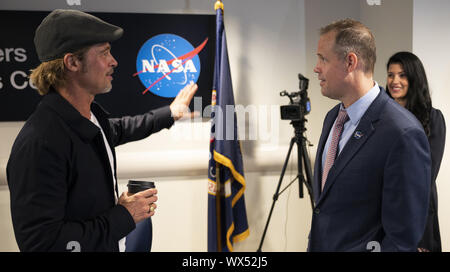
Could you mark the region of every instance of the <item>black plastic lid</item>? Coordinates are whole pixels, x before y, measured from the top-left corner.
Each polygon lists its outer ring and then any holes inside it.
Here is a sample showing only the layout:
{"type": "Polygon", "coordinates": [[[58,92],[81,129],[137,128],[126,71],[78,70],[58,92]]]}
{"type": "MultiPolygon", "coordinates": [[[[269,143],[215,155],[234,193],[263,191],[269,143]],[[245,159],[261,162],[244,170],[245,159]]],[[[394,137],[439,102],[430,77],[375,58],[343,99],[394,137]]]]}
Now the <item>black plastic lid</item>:
{"type": "Polygon", "coordinates": [[[128,192],[132,194],[140,192],[148,189],[155,188],[155,186],[154,182],[143,181],[129,180],[127,186],[128,188],[128,192]]]}

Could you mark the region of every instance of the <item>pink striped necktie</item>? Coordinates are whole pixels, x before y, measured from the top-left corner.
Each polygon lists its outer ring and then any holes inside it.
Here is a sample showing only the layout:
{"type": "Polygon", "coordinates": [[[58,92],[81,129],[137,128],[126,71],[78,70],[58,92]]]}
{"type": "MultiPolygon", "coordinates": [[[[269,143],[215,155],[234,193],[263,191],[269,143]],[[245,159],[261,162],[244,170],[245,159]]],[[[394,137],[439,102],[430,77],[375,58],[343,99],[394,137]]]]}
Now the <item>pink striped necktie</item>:
{"type": "Polygon", "coordinates": [[[348,116],[346,111],[345,109],[341,109],[336,120],[335,125],[333,130],[331,142],[327,153],[323,171],[322,178],[322,192],[328,175],[328,174],[335,161],[336,155],[338,148],[340,137],[342,133],[345,122],[348,120],[348,116]]]}

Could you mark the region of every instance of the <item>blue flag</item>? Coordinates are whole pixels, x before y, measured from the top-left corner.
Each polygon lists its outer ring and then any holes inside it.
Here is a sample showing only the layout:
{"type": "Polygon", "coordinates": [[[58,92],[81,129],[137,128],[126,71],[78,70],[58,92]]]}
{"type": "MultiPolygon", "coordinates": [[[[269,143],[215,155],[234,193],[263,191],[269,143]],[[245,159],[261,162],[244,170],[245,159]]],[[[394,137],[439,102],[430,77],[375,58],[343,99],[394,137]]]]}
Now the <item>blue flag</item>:
{"type": "Polygon", "coordinates": [[[218,0],[215,5],[216,13],[216,46],[212,101],[213,108],[211,118],[212,122],[211,129],[209,169],[208,174],[208,252],[229,252],[233,251],[233,243],[243,240],[248,237],[249,233],[244,196],[246,184],[244,174],[242,155],[237,131],[235,107],[227,49],[226,38],[223,20],[223,4],[218,0]]]}

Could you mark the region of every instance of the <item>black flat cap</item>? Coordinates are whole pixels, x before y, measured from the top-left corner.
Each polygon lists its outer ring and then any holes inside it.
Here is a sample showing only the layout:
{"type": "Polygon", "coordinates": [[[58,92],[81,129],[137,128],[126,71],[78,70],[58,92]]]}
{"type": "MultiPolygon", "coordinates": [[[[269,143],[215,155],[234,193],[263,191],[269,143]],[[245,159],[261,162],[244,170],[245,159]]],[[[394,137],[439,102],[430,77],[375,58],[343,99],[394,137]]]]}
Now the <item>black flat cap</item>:
{"type": "Polygon", "coordinates": [[[117,26],[108,23],[92,15],[76,10],[68,10],[58,9],[51,12],[41,23],[36,30],[34,40],[34,42],[38,56],[41,62],[44,62],[63,57],[65,53],[75,52],[83,47],[105,42],[111,42],[120,38],[123,34],[123,29],[117,26]]]}

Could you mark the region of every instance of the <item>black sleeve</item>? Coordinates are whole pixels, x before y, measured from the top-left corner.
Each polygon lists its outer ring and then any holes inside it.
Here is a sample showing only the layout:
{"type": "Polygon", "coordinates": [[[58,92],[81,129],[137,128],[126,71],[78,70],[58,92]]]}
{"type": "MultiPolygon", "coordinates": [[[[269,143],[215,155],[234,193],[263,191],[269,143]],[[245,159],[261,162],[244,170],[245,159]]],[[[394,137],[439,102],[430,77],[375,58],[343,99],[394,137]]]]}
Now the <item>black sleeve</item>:
{"type": "Polygon", "coordinates": [[[442,250],[440,235],[438,213],[438,197],[436,184],[436,180],[440,167],[443,155],[445,144],[446,131],[445,122],[442,113],[438,110],[433,108],[431,111],[430,122],[430,134],[428,139],[430,144],[431,158],[432,162],[431,167],[431,191],[428,214],[426,226],[423,237],[419,244],[418,248],[424,248],[436,252],[441,252],[442,250]]]}
{"type": "Polygon", "coordinates": [[[65,211],[68,195],[69,186],[68,177],[72,170],[70,157],[63,146],[68,146],[50,142],[40,139],[28,139],[20,147],[14,148],[9,160],[7,170],[8,183],[11,197],[11,213],[16,240],[21,251],[66,251],[72,248],[68,241],[81,245],[81,251],[106,251],[114,249],[119,240],[125,236],[135,228],[134,220],[123,206],[118,205],[94,217],[83,220],[66,220],[65,211]]]}
{"type": "Polygon", "coordinates": [[[117,146],[128,142],[140,140],[145,138],[152,134],[157,132],[165,128],[169,128],[173,125],[174,121],[173,117],[171,115],[170,107],[166,106],[149,112],[144,114],[131,117],[129,116],[119,118],[109,119],[111,130],[111,137],[113,146],[117,146]]]}
{"type": "Polygon", "coordinates": [[[430,122],[430,133],[429,140],[431,152],[432,166],[432,181],[436,180],[440,167],[443,156],[445,145],[446,131],[446,127],[444,118],[440,110],[434,109],[431,111],[430,122]]]}

